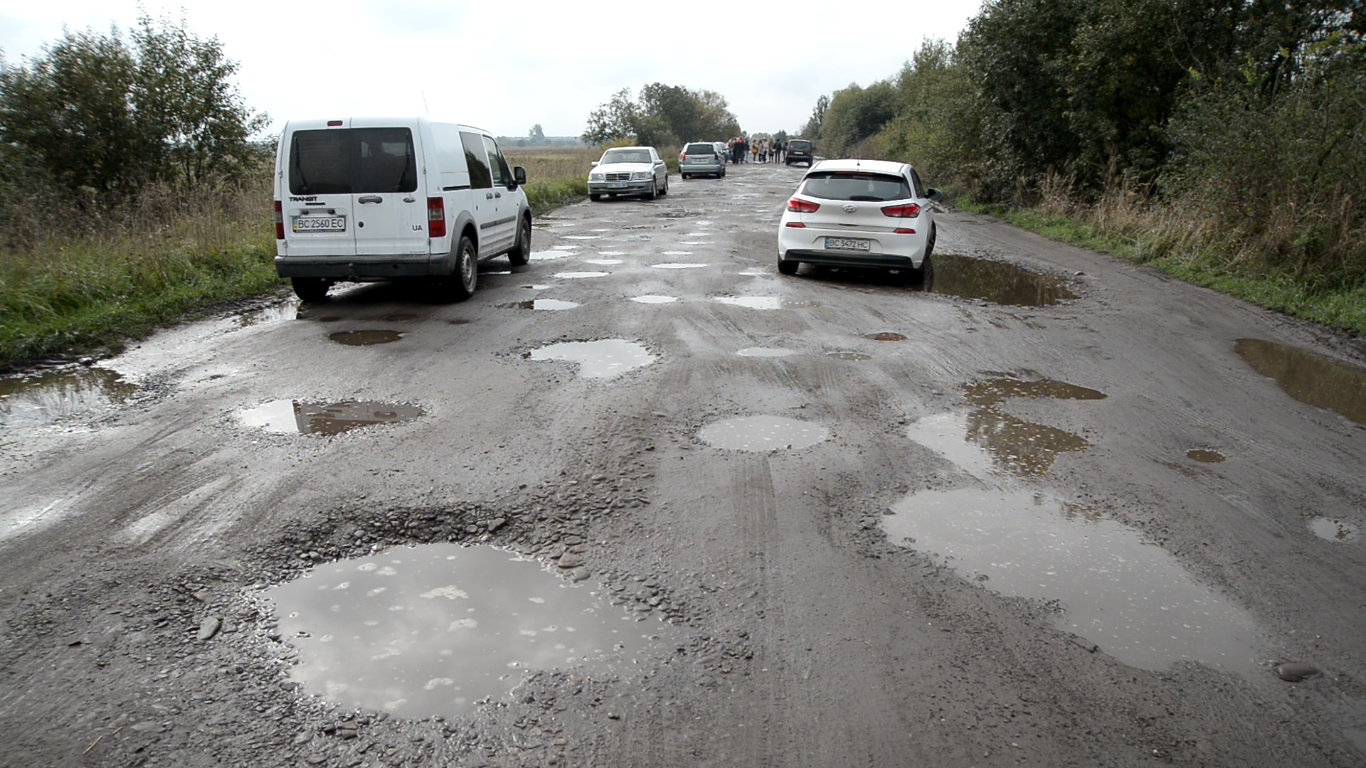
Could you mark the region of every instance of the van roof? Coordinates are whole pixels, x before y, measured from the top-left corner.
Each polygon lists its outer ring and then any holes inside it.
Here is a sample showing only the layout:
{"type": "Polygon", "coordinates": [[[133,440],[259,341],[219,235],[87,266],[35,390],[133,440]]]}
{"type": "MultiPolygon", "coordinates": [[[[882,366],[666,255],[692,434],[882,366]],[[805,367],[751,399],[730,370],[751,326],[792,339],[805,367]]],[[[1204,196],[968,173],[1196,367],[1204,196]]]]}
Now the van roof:
{"type": "MultiPolygon", "coordinates": [[[[379,127],[393,127],[397,126],[412,127],[436,123],[444,123],[451,124],[451,121],[433,120],[426,116],[342,116],[327,118],[311,118],[291,120],[286,123],[285,130],[301,130],[324,129],[331,127],[344,128],[379,127]],[[334,124],[340,121],[340,125],[334,124]]],[[[464,124],[454,123],[458,128],[492,135],[492,133],[484,129],[464,124]]]]}

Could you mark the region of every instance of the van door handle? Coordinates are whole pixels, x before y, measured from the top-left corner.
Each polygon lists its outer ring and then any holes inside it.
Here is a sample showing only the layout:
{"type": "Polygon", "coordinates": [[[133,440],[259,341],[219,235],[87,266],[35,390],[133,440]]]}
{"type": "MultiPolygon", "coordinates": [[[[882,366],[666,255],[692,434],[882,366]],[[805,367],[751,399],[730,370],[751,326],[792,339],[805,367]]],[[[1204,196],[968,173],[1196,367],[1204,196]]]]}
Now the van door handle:
{"type": "Polygon", "coordinates": [[[499,192],[497,193],[495,193],[494,196],[496,198],[501,198],[501,193],[499,192]]]}
{"type": "Polygon", "coordinates": [[[382,203],[383,197],[376,195],[368,195],[359,197],[357,202],[361,204],[374,203],[382,203]]]}
{"type": "Polygon", "coordinates": [[[492,192],[488,192],[490,193],[486,193],[486,199],[493,199],[494,195],[492,192]]]}

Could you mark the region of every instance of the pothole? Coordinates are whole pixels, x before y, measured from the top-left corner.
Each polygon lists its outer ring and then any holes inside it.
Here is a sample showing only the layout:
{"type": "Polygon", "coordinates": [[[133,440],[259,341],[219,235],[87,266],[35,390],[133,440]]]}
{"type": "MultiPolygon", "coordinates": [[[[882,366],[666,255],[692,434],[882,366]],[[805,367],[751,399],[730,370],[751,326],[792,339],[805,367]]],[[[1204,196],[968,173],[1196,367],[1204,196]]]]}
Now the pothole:
{"type": "Polygon", "coordinates": [[[1239,339],[1235,346],[1236,352],[1259,374],[1275,379],[1283,391],[1298,401],[1316,407],[1329,409],[1359,424],[1366,424],[1366,371],[1344,365],[1308,351],[1270,341],[1253,339],[1239,339]]]}
{"type": "Polygon", "coordinates": [[[1210,464],[1215,463],[1221,463],[1226,460],[1224,455],[1217,451],[1209,449],[1191,449],[1186,452],[1187,458],[1197,462],[1210,464]]]}
{"type": "Polygon", "coordinates": [[[564,235],[562,239],[571,240],[594,240],[601,239],[602,235],[564,235]]]}
{"type": "Polygon", "coordinates": [[[547,251],[541,251],[533,252],[530,256],[531,261],[550,261],[564,259],[568,258],[571,254],[569,252],[560,250],[549,250],[547,251]]]}
{"type": "Polygon", "coordinates": [[[735,418],[713,423],[703,428],[698,435],[699,439],[717,448],[746,451],[798,450],[815,445],[830,438],[828,430],[821,425],[788,418],[764,415],[760,416],[735,418]]]}
{"type": "Polygon", "coordinates": [[[299,318],[299,306],[296,302],[290,301],[245,314],[238,318],[238,325],[242,328],[273,323],[290,321],[299,318]]]}
{"type": "Polygon", "coordinates": [[[676,270],[706,268],[708,265],[704,263],[690,263],[672,262],[674,263],[653,264],[651,268],[660,269],[671,269],[676,270]]]}
{"type": "Polygon", "coordinates": [[[662,212],[656,215],[658,218],[671,219],[678,219],[703,216],[703,211],[685,210],[671,210],[662,212]]]}
{"type": "Polygon", "coordinates": [[[692,251],[680,250],[661,251],[661,255],[670,256],[681,256],[692,255],[692,251]]]}
{"type": "Polygon", "coordinates": [[[1310,527],[1315,535],[1325,540],[1339,542],[1348,542],[1353,541],[1357,538],[1358,532],[1356,526],[1339,519],[1323,517],[1319,517],[1311,520],[1310,527]]]}
{"type": "Polygon", "coordinates": [[[555,311],[572,309],[581,306],[577,303],[568,301],[550,299],[536,299],[516,302],[509,304],[501,305],[506,308],[516,308],[543,311],[555,311]]]}
{"type": "Polygon", "coordinates": [[[783,305],[781,299],[777,297],[718,297],[714,300],[724,304],[759,310],[774,310],[781,309],[783,305]]]}
{"type": "Polygon", "coordinates": [[[490,547],[464,547],[454,544],[431,544],[321,565],[299,579],[268,590],[264,595],[275,603],[280,635],[300,651],[300,660],[290,673],[308,691],[336,703],[417,718],[468,714],[479,701],[507,695],[529,670],[572,669],[600,676],[628,673],[653,650],[663,651],[666,625],[656,619],[639,620],[630,612],[610,605],[589,587],[560,579],[536,562],[490,547]]]}
{"type": "Polygon", "coordinates": [[[1061,602],[1065,609],[1056,620],[1059,629],[1081,636],[1124,664],[1145,669],[1161,669],[1178,660],[1192,660],[1246,674],[1255,672],[1255,624],[1248,613],[1192,578],[1166,549],[1144,542],[1138,532],[1091,510],[1033,490],[985,490],[969,489],[918,492],[897,503],[880,521],[890,541],[931,555],[963,576],[1003,595],[1061,602]]]}
{"type": "Polygon", "coordinates": [[[612,378],[634,369],[652,364],[656,360],[644,346],[636,342],[617,339],[597,340],[599,341],[557,343],[526,353],[525,357],[534,360],[555,360],[579,363],[579,376],[583,378],[612,378]]]}
{"type": "Polygon", "coordinates": [[[646,296],[631,297],[631,301],[644,304],[661,304],[672,303],[678,301],[677,297],[658,295],[644,295],[646,296]]]}
{"type": "Polygon", "coordinates": [[[272,433],[332,436],[358,428],[411,421],[423,415],[424,411],[418,406],[368,401],[346,401],[324,404],[293,400],[276,400],[239,412],[239,418],[244,425],[272,433]]]}
{"type": "Polygon", "coordinates": [[[600,251],[597,255],[604,257],[612,257],[621,256],[625,255],[625,252],[617,251],[600,251]]]}
{"type": "Polygon", "coordinates": [[[871,355],[855,351],[839,350],[824,353],[826,357],[830,357],[836,359],[850,361],[865,361],[873,359],[871,355]]]}
{"type": "Polygon", "coordinates": [[[337,343],[349,346],[366,346],[389,343],[400,340],[403,336],[400,332],[389,330],[358,330],[356,331],[348,331],[336,332],[329,334],[328,338],[337,343]]]}
{"type": "Polygon", "coordinates": [[[1011,263],[950,254],[936,254],[933,258],[934,266],[932,280],[925,286],[926,290],[934,293],[972,299],[981,299],[995,304],[1036,307],[1052,305],[1076,297],[1061,277],[1033,272],[1011,263]]]}
{"type": "Polygon", "coordinates": [[[740,356],[748,357],[767,358],[777,358],[789,356],[796,354],[793,350],[778,348],[751,347],[739,350],[736,354],[740,356]]]}
{"type": "Polygon", "coordinates": [[[620,265],[624,262],[619,259],[585,259],[583,263],[602,266],[620,265]]]}
{"type": "Polygon", "coordinates": [[[137,391],[134,385],[123,380],[119,373],[103,368],[92,367],[51,371],[29,376],[0,379],[0,425],[35,425],[47,423],[69,415],[96,410],[125,402],[137,391]]]}
{"type": "Polygon", "coordinates": [[[567,272],[555,273],[554,277],[562,279],[588,279],[602,277],[610,275],[612,273],[597,271],[585,271],[581,272],[567,272]]]}
{"type": "Polygon", "coordinates": [[[869,335],[868,338],[876,341],[885,342],[898,342],[905,341],[909,338],[903,334],[892,332],[883,332],[869,335]]]}

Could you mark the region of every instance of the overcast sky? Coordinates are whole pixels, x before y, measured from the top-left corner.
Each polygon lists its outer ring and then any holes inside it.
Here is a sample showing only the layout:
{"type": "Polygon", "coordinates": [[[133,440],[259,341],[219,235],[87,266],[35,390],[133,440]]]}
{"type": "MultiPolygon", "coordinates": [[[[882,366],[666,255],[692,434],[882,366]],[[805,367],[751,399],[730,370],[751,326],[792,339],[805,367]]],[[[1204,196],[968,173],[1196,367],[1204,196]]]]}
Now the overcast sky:
{"type": "MultiPolygon", "coordinates": [[[[200,37],[218,36],[228,57],[240,63],[237,84],[246,106],[269,114],[277,131],[286,119],[364,114],[423,114],[484,127],[499,135],[524,136],[538,122],[548,136],[580,135],[589,112],[619,89],[655,82],[721,92],[746,132],[795,131],[803,125],[818,97],[855,82],[862,85],[893,76],[927,36],[952,41],[981,6],[980,0],[877,2],[669,3],[498,2],[467,3],[450,0],[399,0],[392,2],[257,0],[145,0],[144,7],[155,18],[185,14],[190,30],[200,37]]],[[[126,32],[139,16],[135,0],[0,0],[0,47],[8,64],[16,64],[61,37],[63,27],[105,33],[114,23],[126,32]]]]}

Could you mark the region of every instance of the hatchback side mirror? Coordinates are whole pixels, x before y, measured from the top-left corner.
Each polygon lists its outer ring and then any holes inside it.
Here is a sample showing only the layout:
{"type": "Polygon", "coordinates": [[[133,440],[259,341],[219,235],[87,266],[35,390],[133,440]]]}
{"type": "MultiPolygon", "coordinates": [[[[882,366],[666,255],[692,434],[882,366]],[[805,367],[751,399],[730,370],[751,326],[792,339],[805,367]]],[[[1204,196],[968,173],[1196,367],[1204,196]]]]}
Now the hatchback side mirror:
{"type": "Polygon", "coordinates": [[[525,168],[520,166],[513,167],[513,176],[516,185],[521,186],[527,184],[527,177],[525,168]]]}
{"type": "Polygon", "coordinates": [[[927,188],[927,196],[931,199],[938,201],[942,201],[942,194],[939,189],[931,188],[927,188]]]}

